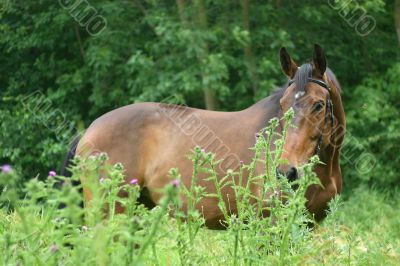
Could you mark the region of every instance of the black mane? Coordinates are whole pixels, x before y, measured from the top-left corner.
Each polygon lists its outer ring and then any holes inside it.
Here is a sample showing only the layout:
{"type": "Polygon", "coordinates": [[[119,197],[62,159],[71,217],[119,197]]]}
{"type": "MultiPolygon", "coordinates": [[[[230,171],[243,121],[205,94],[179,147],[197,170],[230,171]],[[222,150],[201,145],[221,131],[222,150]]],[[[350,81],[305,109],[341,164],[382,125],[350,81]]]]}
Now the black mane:
{"type": "MultiPolygon", "coordinates": [[[[308,63],[306,63],[299,67],[299,68],[295,75],[292,81],[296,84],[295,88],[296,92],[301,91],[305,91],[306,86],[309,78],[312,78],[312,73],[313,71],[312,64],[308,63]]],[[[327,67],[326,72],[326,73],[328,77],[335,85],[338,89],[341,94],[341,87],[335,75],[331,69],[327,67]]],[[[274,91],[271,95],[271,96],[275,96],[279,98],[280,99],[289,85],[289,81],[287,82],[286,82],[284,86],[280,87],[274,91]]]]}
{"type": "Polygon", "coordinates": [[[301,91],[305,91],[306,86],[309,81],[310,78],[312,78],[312,74],[313,70],[312,65],[309,63],[305,63],[298,69],[293,79],[293,80],[295,84],[296,92],[301,91]]]}
{"type": "MultiPolygon", "coordinates": [[[[275,110],[277,113],[280,108],[279,102],[289,85],[289,80],[281,87],[279,87],[275,90],[267,97],[254,104],[253,106],[260,106],[263,108],[270,110],[275,110]]],[[[293,79],[296,85],[295,91],[304,91],[307,83],[308,83],[308,78],[312,78],[312,64],[306,63],[299,68],[293,79]]],[[[342,89],[335,75],[331,69],[327,67],[326,74],[331,82],[333,82],[341,94],[342,89]]]]}

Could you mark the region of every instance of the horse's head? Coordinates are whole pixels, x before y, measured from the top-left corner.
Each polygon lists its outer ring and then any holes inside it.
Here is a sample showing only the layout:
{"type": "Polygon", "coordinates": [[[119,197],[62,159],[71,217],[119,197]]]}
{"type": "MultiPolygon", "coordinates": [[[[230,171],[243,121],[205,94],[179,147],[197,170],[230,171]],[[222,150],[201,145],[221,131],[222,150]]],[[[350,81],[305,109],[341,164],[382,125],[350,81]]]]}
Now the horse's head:
{"type": "Polygon", "coordinates": [[[286,89],[280,101],[282,112],[285,112],[292,108],[295,114],[293,121],[293,127],[288,128],[284,146],[284,150],[281,157],[286,163],[280,165],[277,170],[288,178],[289,181],[295,181],[298,177],[297,167],[307,162],[314,155],[319,155],[321,149],[329,144],[332,128],[333,130],[333,108],[331,98],[331,93],[325,73],[327,65],[326,58],[322,49],[319,45],[315,45],[312,62],[304,64],[299,68],[292,59],[285,48],[281,48],[280,55],[281,67],[290,80],[286,89]]]}

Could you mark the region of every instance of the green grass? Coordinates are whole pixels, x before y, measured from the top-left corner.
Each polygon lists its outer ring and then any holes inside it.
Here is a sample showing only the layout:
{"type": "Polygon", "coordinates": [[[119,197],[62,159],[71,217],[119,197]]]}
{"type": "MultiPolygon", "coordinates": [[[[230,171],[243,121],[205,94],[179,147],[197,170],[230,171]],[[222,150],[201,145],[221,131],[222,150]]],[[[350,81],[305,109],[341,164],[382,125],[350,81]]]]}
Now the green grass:
{"type": "MultiPolygon", "coordinates": [[[[358,188],[353,191],[347,200],[341,201],[337,211],[314,229],[302,253],[297,255],[292,261],[296,264],[306,265],[398,265],[400,261],[400,217],[399,202],[400,194],[393,195],[389,198],[385,194],[366,188],[358,188]]],[[[204,265],[224,265],[232,263],[228,248],[234,240],[228,232],[211,230],[202,227],[196,242],[196,252],[204,255],[204,265]]],[[[179,265],[180,261],[176,251],[174,252],[174,243],[170,240],[177,234],[173,219],[169,219],[168,227],[172,228],[170,234],[161,239],[156,246],[159,265],[179,265]]],[[[271,253],[264,261],[260,261],[259,265],[274,265],[279,263],[279,257],[271,253]]],[[[153,254],[149,254],[149,261],[153,254]]]]}
{"type": "MultiPolygon", "coordinates": [[[[292,263],[302,265],[397,265],[400,260],[400,225],[399,194],[389,196],[367,188],[360,188],[354,190],[347,200],[340,202],[336,212],[331,215],[313,230],[302,251],[291,258],[292,263]]],[[[107,250],[107,238],[101,235],[107,235],[110,228],[91,228],[87,231],[82,231],[79,237],[80,245],[74,250],[67,247],[58,247],[57,251],[52,251],[53,242],[49,241],[57,234],[57,229],[51,226],[47,227],[46,215],[35,213],[30,213],[28,219],[32,236],[37,235],[41,228],[45,227],[36,244],[32,246],[20,243],[11,248],[12,252],[18,254],[24,253],[26,258],[31,256],[31,259],[23,259],[19,261],[34,263],[30,265],[55,265],[59,262],[63,261],[70,265],[80,265],[82,261],[92,265],[101,265],[117,263],[108,252],[112,253],[112,250],[107,250]],[[91,239],[94,229],[97,233],[97,241],[91,239]],[[32,254],[36,253],[37,259],[32,254]]],[[[231,244],[234,240],[233,236],[227,231],[218,231],[201,228],[196,238],[194,251],[201,257],[200,265],[211,265],[232,264],[231,244]]],[[[180,265],[179,249],[175,240],[178,234],[176,220],[166,215],[162,220],[161,230],[164,233],[157,236],[157,240],[155,245],[156,255],[152,252],[153,247],[147,251],[143,259],[143,265],[180,265]]],[[[21,220],[17,213],[13,212],[7,214],[4,210],[0,212],[0,251],[4,252],[6,236],[30,237],[20,232],[22,228],[21,220]]],[[[254,265],[274,265],[279,263],[279,256],[275,254],[268,254],[265,258],[254,265]]],[[[13,257],[8,265],[14,265],[18,258],[13,257]]],[[[4,254],[1,254],[0,258],[4,258],[4,254]]]]}
{"type": "Polygon", "coordinates": [[[315,156],[301,169],[304,174],[298,181],[298,189],[294,191],[285,178],[277,179],[274,170],[280,162],[278,158],[283,146],[283,141],[275,141],[275,155],[271,156],[269,147],[277,122],[273,120],[265,130],[267,138],[259,137],[254,148],[255,155],[250,165],[242,165],[238,172],[228,171],[224,177],[218,177],[216,170],[215,154],[203,152],[198,146],[190,157],[193,163],[192,186],[186,187],[177,183],[180,176],[178,169],[171,169],[170,174],[172,182],[163,189],[164,198],[156,208],[149,210],[136,203],[139,195],[139,185],[124,182],[123,168],[121,164],[109,165],[107,155],[103,154],[86,158],[75,158],[72,178],[50,176],[42,182],[36,178],[22,185],[20,176],[14,171],[0,173],[0,265],[7,265],[313,265],[397,265],[400,260],[400,192],[383,193],[364,187],[353,189],[348,188],[345,199],[335,198],[330,204],[330,212],[322,224],[315,224],[313,230],[306,225],[314,222],[306,210],[304,193],[308,186],[318,181],[312,169],[318,161],[315,156]],[[224,215],[226,230],[216,231],[205,229],[203,216],[195,207],[202,197],[213,197],[218,199],[218,205],[224,215]],[[236,215],[230,215],[221,189],[229,185],[235,192],[238,210],[236,215]],[[84,176],[83,185],[91,190],[93,198],[83,209],[79,207],[82,197],[78,186],[74,186],[71,181],[79,179],[84,176]],[[207,174],[207,180],[216,187],[216,193],[210,194],[195,182],[199,173],[207,174]],[[253,181],[261,185],[261,197],[255,197],[248,187],[253,181]],[[189,201],[187,213],[181,210],[181,196],[185,196],[189,201]],[[114,208],[117,202],[125,207],[125,214],[115,214],[114,208]],[[264,164],[266,171],[260,175],[254,174],[258,163],[264,164]],[[245,169],[250,177],[245,184],[240,184],[245,169]],[[262,217],[261,213],[267,209],[273,213],[268,217],[262,217]],[[120,190],[126,191],[128,196],[124,198],[117,196],[120,190]],[[55,187],[58,179],[64,182],[60,188],[55,187]],[[62,209],[58,208],[61,203],[66,206],[62,209]],[[282,195],[286,195],[286,200],[282,202],[282,195]],[[250,199],[255,200],[253,204],[249,203],[250,199]],[[170,217],[173,212],[176,218],[170,217]]]}

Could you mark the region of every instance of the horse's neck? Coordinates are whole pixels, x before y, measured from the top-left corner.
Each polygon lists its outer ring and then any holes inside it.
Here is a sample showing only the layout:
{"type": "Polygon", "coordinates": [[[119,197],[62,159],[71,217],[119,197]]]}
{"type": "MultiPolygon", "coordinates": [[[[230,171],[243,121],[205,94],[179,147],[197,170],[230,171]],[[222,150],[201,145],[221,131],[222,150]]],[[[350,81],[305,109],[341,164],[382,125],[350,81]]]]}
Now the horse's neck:
{"type": "Polygon", "coordinates": [[[281,92],[279,91],[271,95],[259,101],[245,110],[246,111],[252,112],[257,114],[263,122],[264,123],[264,127],[266,126],[270,119],[275,118],[273,117],[281,118],[282,114],[279,101],[282,96],[281,92]]]}
{"type": "MultiPolygon", "coordinates": [[[[340,86],[335,77],[333,75],[333,79],[328,75],[329,79],[328,81],[332,91],[331,94],[331,98],[333,107],[334,123],[331,133],[330,144],[322,151],[323,155],[324,169],[328,178],[330,179],[333,175],[341,179],[340,177],[335,175],[341,175],[335,172],[340,171],[339,159],[340,155],[340,149],[343,142],[345,131],[346,126],[345,121],[345,115],[341,99],[341,91],[340,86]]],[[[328,179],[327,182],[330,182],[328,179]]],[[[341,180],[339,182],[341,183],[341,180]]]]}

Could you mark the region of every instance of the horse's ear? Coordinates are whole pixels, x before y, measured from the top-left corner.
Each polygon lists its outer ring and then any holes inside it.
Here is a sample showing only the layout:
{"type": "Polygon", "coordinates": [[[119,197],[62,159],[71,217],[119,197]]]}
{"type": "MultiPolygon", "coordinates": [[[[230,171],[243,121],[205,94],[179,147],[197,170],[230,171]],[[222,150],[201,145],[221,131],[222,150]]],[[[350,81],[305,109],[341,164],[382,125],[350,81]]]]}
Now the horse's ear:
{"type": "Polygon", "coordinates": [[[283,72],[292,80],[298,68],[297,64],[292,60],[285,47],[282,47],[280,50],[280,61],[283,72]]]}
{"type": "Polygon", "coordinates": [[[321,46],[317,44],[314,45],[313,59],[313,63],[314,69],[316,73],[314,73],[318,75],[322,78],[326,70],[327,65],[326,58],[325,54],[321,46]]]}

